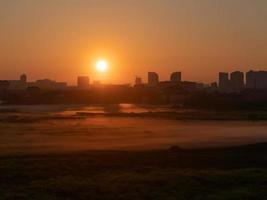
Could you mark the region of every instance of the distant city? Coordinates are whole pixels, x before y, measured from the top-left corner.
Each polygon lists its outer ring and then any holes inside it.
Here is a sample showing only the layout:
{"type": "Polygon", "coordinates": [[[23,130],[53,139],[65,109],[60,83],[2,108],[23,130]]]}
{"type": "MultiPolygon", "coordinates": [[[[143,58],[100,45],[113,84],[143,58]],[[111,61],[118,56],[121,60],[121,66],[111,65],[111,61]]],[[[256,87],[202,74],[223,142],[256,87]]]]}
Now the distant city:
{"type": "MultiPolygon", "coordinates": [[[[219,72],[218,81],[208,84],[182,80],[182,72],[174,72],[170,75],[170,79],[166,81],[159,81],[159,75],[155,72],[148,72],[147,78],[147,82],[143,82],[142,77],[135,77],[134,87],[164,88],[172,87],[178,85],[186,90],[191,91],[206,89],[223,93],[237,93],[247,89],[252,90],[267,90],[267,71],[254,71],[250,70],[244,76],[244,73],[240,71],[236,71],[229,74],[228,72],[219,72]]],[[[54,90],[77,89],[86,90],[91,88],[105,86],[120,86],[129,87],[131,86],[126,84],[122,85],[106,85],[102,84],[98,81],[96,81],[91,85],[89,76],[77,76],[77,86],[70,86],[65,82],[58,82],[53,80],[47,79],[38,80],[34,82],[28,82],[27,75],[23,73],[18,80],[0,80],[0,90],[24,90],[33,88],[37,89],[46,90],[54,90]]]]}

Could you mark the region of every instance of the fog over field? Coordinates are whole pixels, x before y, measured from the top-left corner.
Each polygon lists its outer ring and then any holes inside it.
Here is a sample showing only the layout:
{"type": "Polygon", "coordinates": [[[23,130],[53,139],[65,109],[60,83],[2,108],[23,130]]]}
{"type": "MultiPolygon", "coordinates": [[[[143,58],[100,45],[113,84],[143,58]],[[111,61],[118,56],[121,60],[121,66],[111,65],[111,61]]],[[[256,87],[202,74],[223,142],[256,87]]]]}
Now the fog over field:
{"type": "MultiPolygon", "coordinates": [[[[99,106],[75,107],[77,106],[24,106],[2,107],[2,112],[0,115],[0,155],[19,154],[29,154],[53,152],[88,151],[89,150],[142,150],[165,149],[175,145],[185,148],[211,147],[228,146],[243,144],[248,144],[267,141],[266,129],[267,127],[267,122],[263,121],[244,121],[192,120],[179,120],[159,118],[143,117],[130,117],[106,116],[105,113],[126,113],[154,112],[153,107],[148,108],[125,104],[117,106],[113,106],[106,108],[99,106]],[[88,114],[99,113],[104,113],[104,115],[82,116],[76,114],[83,111],[88,114]]],[[[171,110],[171,108],[161,107],[155,111],[162,111],[171,110]]]]}

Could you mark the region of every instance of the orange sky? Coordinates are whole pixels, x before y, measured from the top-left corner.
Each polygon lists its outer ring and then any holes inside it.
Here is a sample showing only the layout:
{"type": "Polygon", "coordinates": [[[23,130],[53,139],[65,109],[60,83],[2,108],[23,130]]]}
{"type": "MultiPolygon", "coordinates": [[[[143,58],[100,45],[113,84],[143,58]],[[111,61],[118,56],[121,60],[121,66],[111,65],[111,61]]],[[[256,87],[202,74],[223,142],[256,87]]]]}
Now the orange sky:
{"type": "Polygon", "coordinates": [[[155,71],[159,73],[161,81],[167,79],[172,71],[183,71],[183,79],[207,82],[216,80],[218,71],[223,71],[257,69],[267,70],[267,0],[261,0],[159,0],[33,0],[0,0],[0,79],[15,79],[22,73],[27,73],[30,79],[49,78],[74,84],[78,75],[89,75],[91,79],[99,79],[105,82],[114,83],[132,83],[135,75],[140,75],[145,81],[147,71],[155,71]],[[98,74],[94,69],[97,59],[107,59],[110,64],[110,70],[104,75],[98,74]]]}

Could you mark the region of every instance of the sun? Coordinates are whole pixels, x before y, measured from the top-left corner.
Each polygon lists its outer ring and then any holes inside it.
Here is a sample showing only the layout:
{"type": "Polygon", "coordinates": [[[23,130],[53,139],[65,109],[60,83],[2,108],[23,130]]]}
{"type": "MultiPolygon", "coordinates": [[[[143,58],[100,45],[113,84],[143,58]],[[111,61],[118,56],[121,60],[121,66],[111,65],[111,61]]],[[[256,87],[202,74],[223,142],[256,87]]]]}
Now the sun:
{"type": "Polygon", "coordinates": [[[108,68],[108,64],[107,61],[103,60],[100,60],[96,62],[96,70],[100,72],[106,72],[108,68]]]}

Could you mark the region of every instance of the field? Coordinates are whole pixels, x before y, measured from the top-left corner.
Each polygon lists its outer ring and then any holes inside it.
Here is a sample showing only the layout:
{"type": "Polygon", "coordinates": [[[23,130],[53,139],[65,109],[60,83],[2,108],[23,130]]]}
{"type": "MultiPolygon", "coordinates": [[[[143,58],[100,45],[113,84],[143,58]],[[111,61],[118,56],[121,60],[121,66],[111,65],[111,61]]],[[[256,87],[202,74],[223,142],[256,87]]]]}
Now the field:
{"type": "Polygon", "coordinates": [[[165,199],[169,200],[176,199],[204,200],[211,199],[239,199],[258,200],[265,199],[267,192],[267,144],[258,144],[232,148],[216,149],[183,150],[177,147],[174,147],[168,150],[131,152],[125,151],[95,151],[66,154],[52,154],[29,156],[8,156],[0,158],[0,195],[0,199],[4,200],[11,199],[38,199],[42,200],[59,199],[79,199],[83,200],[88,199],[105,199],[109,200],[128,199],[165,199]]]}
{"type": "MultiPolygon", "coordinates": [[[[267,148],[266,121],[254,121],[237,118],[229,120],[215,119],[211,120],[189,119],[181,119],[178,114],[162,112],[158,113],[149,112],[145,113],[93,113],[65,110],[43,111],[38,108],[37,110],[20,112],[12,110],[4,110],[0,115],[0,200],[77,200],[97,199],[112,200],[138,200],[157,199],[172,200],[176,199],[187,200],[219,200],[224,199],[235,200],[261,200],[267,197],[267,148]]],[[[239,115],[247,115],[243,113],[239,115]]]]}

